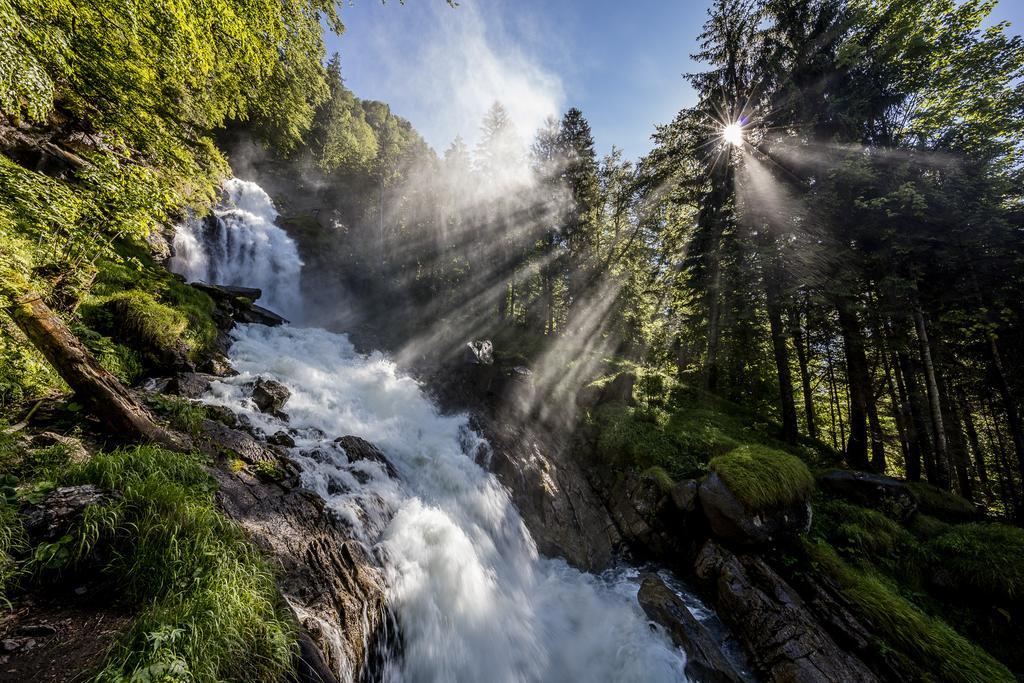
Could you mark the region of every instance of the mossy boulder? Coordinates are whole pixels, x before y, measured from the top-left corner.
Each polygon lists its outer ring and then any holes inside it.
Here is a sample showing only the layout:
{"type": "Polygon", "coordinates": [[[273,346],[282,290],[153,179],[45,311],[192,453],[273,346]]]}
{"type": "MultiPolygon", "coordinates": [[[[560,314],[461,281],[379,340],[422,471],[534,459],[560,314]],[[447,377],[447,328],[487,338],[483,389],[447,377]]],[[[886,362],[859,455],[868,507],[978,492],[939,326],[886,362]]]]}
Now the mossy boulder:
{"type": "Polygon", "coordinates": [[[808,500],[814,486],[814,479],[804,463],[794,456],[761,446],[748,445],[740,447],[725,455],[714,458],[709,465],[711,473],[700,486],[699,495],[701,506],[714,534],[723,540],[742,545],[764,545],[778,540],[795,536],[808,530],[811,522],[811,508],[808,500]]]}

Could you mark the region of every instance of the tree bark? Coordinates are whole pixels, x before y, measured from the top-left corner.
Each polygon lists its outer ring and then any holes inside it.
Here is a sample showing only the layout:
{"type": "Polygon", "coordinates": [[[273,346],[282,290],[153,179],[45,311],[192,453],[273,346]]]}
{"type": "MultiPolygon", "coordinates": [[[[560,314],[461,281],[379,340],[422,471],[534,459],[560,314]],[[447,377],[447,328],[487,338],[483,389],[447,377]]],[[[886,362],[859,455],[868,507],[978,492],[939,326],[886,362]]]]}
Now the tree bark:
{"type": "Polygon", "coordinates": [[[868,374],[863,335],[852,300],[845,296],[837,303],[837,308],[846,359],[848,384],[850,393],[850,407],[849,420],[850,434],[846,446],[846,459],[849,466],[856,469],[865,470],[869,468],[868,451],[868,403],[870,399],[870,383],[868,374]]]}
{"type": "Polygon", "coordinates": [[[925,375],[930,415],[933,431],[935,451],[935,471],[936,479],[932,483],[948,490],[951,484],[949,474],[948,446],[942,414],[937,378],[927,331],[927,326],[920,306],[915,306],[913,316],[918,338],[920,353],[925,375]]]}
{"type": "Polygon", "coordinates": [[[1017,461],[1022,482],[1024,482],[1024,426],[1022,426],[1017,404],[1012,393],[995,336],[990,333],[989,338],[988,350],[994,372],[997,390],[1003,404],[1003,408],[1007,416],[1007,422],[1017,461]]]}
{"type": "Polygon", "coordinates": [[[988,476],[988,471],[975,424],[971,406],[964,391],[961,387],[957,393],[957,399],[975,466],[983,499],[986,504],[990,503],[992,493],[988,476]]]}
{"type": "Polygon", "coordinates": [[[766,301],[774,356],[777,372],[780,395],[780,404],[782,419],[782,439],[788,443],[795,444],[798,436],[797,418],[785,327],[783,323],[780,296],[777,279],[769,274],[766,278],[766,301]]]}
{"type": "Polygon", "coordinates": [[[54,368],[91,413],[103,422],[113,433],[130,438],[156,442],[175,449],[183,449],[186,445],[182,440],[159,425],[145,408],[139,404],[118,379],[102,367],[56,314],[46,305],[41,296],[33,292],[18,297],[8,312],[15,323],[54,368]]]}
{"type": "Polygon", "coordinates": [[[799,316],[795,311],[791,311],[790,318],[791,333],[796,351],[800,375],[804,409],[808,435],[813,439],[818,439],[818,431],[815,418],[812,389],[808,365],[808,355],[804,339],[803,331],[800,325],[799,316]]]}

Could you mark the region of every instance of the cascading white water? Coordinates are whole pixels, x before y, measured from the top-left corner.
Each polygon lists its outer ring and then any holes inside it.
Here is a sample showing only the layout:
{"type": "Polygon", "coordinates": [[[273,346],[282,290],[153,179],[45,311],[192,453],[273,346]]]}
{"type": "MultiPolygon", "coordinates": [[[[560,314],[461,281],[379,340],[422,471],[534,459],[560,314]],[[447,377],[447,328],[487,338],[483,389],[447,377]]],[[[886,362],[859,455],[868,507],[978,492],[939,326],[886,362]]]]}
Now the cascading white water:
{"type": "MultiPolygon", "coordinates": [[[[246,414],[255,425],[268,433],[290,428],[297,441],[293,453],[303,467],[302,483],[319,494],[382,559],[389,588],[389,601],[401,628],[401,653],[391,653],[380,676],[388,682],[682,681],[685,657],[660,630],[652,628],[636,601],[635,571],[626,569],[597,576],[579,572],[562,561],[540,556],[505,488],[475,461],[487,448],[486,442],[470,429],[466,416],[441,416],[415,380],[403,375],[384,354],[358,354],[345,336],[315,328],[243,326],[236,328],[230,358],[240,375],[216,382],[206,399],[246,414]],[[273,377],[291,389],[288,423],[255,411],[244,386],[260,375],[273,377]],[[361,436],[381,449],[399,473],[399,481],[389,478],[382,464],[364,460],[351,461],[332,438],[344,435],[361,436]]],[[[250,276],[237,265],[218,262],[231,250],[206,249],[197,241],[189,263],[203,263],[208,272],[234,272],[239,284],[259,284],[271,296],[276,284],[250,276]]],[[[226,230],[266,231],[266,224],[244,225],[251,215],[261,222],[266,215],[248,212],[224,223],[226,230]]],[[[263,263],[259,254],[248,262],[263,263]]]]}
{"type": "Polygon", "coordinates": [[[223,201],[208,219],[192,218],[177,230],[173,244],[175,253],[169,264],[171,270],[184,276],[190,281],[199,281],[216,284],[258,287],[264,291],[260,304],[286,316],[296,316],[300,310],[299,278],[302,265],[296,245],[276,223],[278,214],[270,198],[258,184],[232,177],[223,184],[223,201]]]}

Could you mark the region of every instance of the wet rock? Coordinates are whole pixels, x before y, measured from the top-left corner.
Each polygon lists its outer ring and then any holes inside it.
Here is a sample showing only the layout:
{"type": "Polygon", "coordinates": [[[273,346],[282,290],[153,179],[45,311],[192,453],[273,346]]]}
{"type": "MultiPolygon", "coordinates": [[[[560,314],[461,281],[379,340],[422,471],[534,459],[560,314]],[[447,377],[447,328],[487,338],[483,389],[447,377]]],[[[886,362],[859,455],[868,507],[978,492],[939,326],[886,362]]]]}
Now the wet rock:
{"type": "Polygon", "coordinates": [[[886,513],[901,521],[909,519],[918,509],[918,502],[907,483],[900,480],[878,474],[846,470],[833,470],[820,475],[817,479],[819,486],[826,491],[842,497],[858,505],[886,513]]]}
{"type": "Polygon", "coordinates": [[[179,373],[179,374],[170,381],[167,387],[167,391],[183,397],[193,399],[198,398],[204,394],[209,390],[211,383],[211,377],[199,373],[189,372],[179,373]]]}
{"type": "Polygon", "coordinates": [[[350,461],[367,460],[377,462],[383,465],[389,476],[393,478],[398,478],[398,472],[385,456],[377,447],[365,440],[355,436],[348,435],[335,439],[334,443],[342,447],[350,461]]]}
{"type": "Polygon", "coordinates": [[[200,282],[194,282],[191,286],[204,292],[216,301],[233,301],[239,298],[246,299],[250,301],[257,301],[262,295],[262,290],[258,288],[253,288],[229,285],[223,285],[200,282]]]}
{"type": "Polygon", "coordinates": [[[494,351],[492,343],[486,339],[479,341],[471,341],[466,344],[465,350],[463,358],[464,362],[477,365],[492,365],[494,362],[494,351]]]}
{"type": "Polygon", "coordinates": [[[265,308],[254,304],[242,307],[238,307],[234,317],[239,323],[248,323],[259,324],[272,327],[288,323],[288,320],[276,313],[265,308]]]}
{"type": "Polygon", "coordinates": [[[91,484],[63,487],[58,488],[48,494],[37,504],[29,505],[24,511],[23,516],[24,526],[30,537],[37,540],[52,541],[64,535],[78,520],[88,506],[109,502],[120,498],[119,494],[91,484]]]}
{"type": "Polygon", "coordinates": [[[686,652],[687,657],[684,671],[689,679],[706,683],[738,683],[743,680],[727,660],[715,640],[707,630],[689,611],[681,599],[657,576],[651,575],[644,578],[638,596],[639,604],[650,619],[664,627],[675,644],[686,652]]]}
{"type": "Polygon", "coordinates": [[[278,459],[277,455],[268,444],[258,440],[248,433],[227,426],[219,422],[208,419],[203,421],[200,433],[213,445],[215,454],[238,458],[248,464],[253,465],[260,462],[272,462],[278,459]]]}
{"type": "Polygon", "coordinates": [[[811,508],[809,502],[799,502],[781,507],[764,510],[750,510],[736,497],[717,473],[711,473],[699,488],[699,501],[713,533],[722,540],[741,545],[766,545],[778,540],[793,537],[808,530],[811,522],[811,508]]]}
{"type": "Polygon", "coordinates": [[[220,423],[227,427],[234,429],[239,426],[239,418],[229,407],[218,405],[208,405],[205,407],[207,415],[210,419],[220,423]]]}
{"type": "Polygon", "coordinates": [[[706,583],[713,596],[717,612],[732,629],[754,661],[756,667],[770,680],[796,683],[828,681],[871,683],[879,680],[861,660],[838,646],[821,623],[816,620],[797,592],[759,557],[733,553],[713,541],[708,541],[700,551],[695,566],[697,577],[706,583]]]}
{"type": "Polygon", "coordinates": [[[296,444],[295,440],[285,431],[278,431],[267,438],[267,442],[271,444],[288,448],[293,448],[296,444]]]}
{"type": "Polygon", "coordinates": [[[678,510],[685,513],[693,512],[696,508],[698,497],[699,483],[695,480],[689,479],[676,482],[670,490],[670,496],[673,503],[678,510]]]}
{"type": "Polygon", "coordinates": [[[253,383],[251,397],[257,408],[262,412],[270,414],[276,414],[281,410],[291,396],[290,391],[283,385],[277,381],[260,377],[253,383]]]}
{"type": "Polygon", "coordinates": [[[230,346],[230,339],[228,338],[222,351],[218,351],[211,353],[209,357],[205,358],[201,364],[201,369],[205,372],[216,377],[227,377],[236,376],[238,373],[231,365],[229,360],[226,355],[226,351],[230,346]]]}
{"type": "Polygon", "coordinates": [[[350,537],[344,526],[327,511],[322,500],[313,493],[300,488],[268,486],[245,474],[213,470],[218,483],[218,503],[226,514],[239,523],[276,569],[279,590],[297,622],[311,639],[304,646],[300,636],[300,654],[310,681],[331,681],[313,674],[325,669],[341,680],[360,680],[360,670],[378,638],[383,624],[385,597],[383,578],[362,544],[350,537]]]}

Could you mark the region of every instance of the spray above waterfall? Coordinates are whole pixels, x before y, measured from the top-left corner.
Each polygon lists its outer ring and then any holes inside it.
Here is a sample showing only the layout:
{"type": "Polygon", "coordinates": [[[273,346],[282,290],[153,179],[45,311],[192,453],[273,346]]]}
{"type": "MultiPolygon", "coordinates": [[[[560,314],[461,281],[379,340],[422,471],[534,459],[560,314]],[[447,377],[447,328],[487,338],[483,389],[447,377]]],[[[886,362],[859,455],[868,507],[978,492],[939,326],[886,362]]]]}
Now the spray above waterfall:
{"type": "Polygon", "coordinates": [[[277,223],[278,213],[266,192],[254,182],[231,178],[223,184],[223,198],[212,214],[204,218],[191,218],[178,229],[174,241],[175,254],[170,263],[170,269],[192,281],[260,288],[263,292],[261,304],[292,319],[301,312],[300,275],[302,264],[295,243],[277,223]]]}
{"type": "MultiPolygon", "coordinates": [[[[541,557],[506,489],[480,465],[489,446],[470,426],[466,415],[442,416],[416,381],[402,374],[394,362],[381,353],[359,354],[345,336],[315,328],[243,326],[236,329],[230,358],[239,375],[216,382],[205,401],[228,406],[246,415],[255,428],[269,433],[288,428],[296,443],[291,454],[301,466],[303,484],[321,496],[357,539],[376,549],[389,582],[389,602],[401,631],[401,647],[385,654],[379,677],[386,681],[682,681],[685,657],[661,631],[652,630],[636,599],[637,585],[628,569],[597,576],[575,570],[562,561],[541,557]],[[245,386],[261,375],[273,377],[291,389],[288,423],[254,409],[245,386]],[[391,478],[383,464],[351,458],[334,439],[346,434],[365,438],[381,449],[400,476],[391,478]]],[[[231,203],[217,212],[217,229],[191,230],[180,241],[179,263],[187,277],[227,276],[236,284],[280,287],[298,279],[298,258],[280,259],[296,253],[289,237],[273,225],[272,205],[257,185],[232,180],[226,186],[231,203]],[[239,264],[226,262],[236,253],[245,256],[239,264]],[[237,248],[239,237],[251,241],[237,248]]]]}

